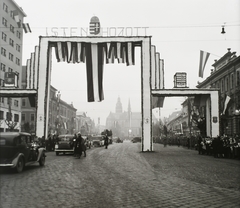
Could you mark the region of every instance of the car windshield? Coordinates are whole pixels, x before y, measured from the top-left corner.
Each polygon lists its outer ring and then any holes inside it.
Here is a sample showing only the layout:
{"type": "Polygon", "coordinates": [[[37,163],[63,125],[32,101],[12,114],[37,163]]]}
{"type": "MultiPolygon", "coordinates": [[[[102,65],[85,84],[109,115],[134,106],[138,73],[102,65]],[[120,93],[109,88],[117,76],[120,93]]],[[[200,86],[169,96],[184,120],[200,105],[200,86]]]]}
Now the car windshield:
{"type": "Polygon", "coordinates": [[[102,140],[102,137],[94,137],[91,139],[96,140],[102,140]]]}
{"type": "Polygon", "coordinates": [[[72,139],[72,137],[59,137],[59,141],[71,141],[72,139]]]}

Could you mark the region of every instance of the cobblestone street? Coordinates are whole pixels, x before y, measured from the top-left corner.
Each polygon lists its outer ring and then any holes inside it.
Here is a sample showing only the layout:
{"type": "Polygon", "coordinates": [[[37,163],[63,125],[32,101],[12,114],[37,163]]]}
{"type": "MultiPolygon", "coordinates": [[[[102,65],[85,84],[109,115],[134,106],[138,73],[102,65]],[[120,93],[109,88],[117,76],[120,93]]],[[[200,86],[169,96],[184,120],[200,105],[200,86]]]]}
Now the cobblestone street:
{"type": "Polygon", "coordinates": [[[76,159],[71,155],[64,155],[56,156],[54,152],[47,152],[46,164],[43,168],[37,165],[26,167],[22,174],[17,174],[12,171],[6,170],[1,170],[0,179],[1,190],[0,203],[2,208],[31,207],[31,208],[44,207],[66,207],[114,208],[123,207],[190,207],[218,207],[235,208],[240,207],[240,161],[235,159],[215,158],[211,156],[199,155],[197,151],[174,146],[168,146],[164,148],[162,144],[154,144],[154,152],[144,153],[140,151],[141,147],[140,143],[123,142],[123,143],[109,145],[108,150],[101,147],[87,150],[87,158],[76,159]]]}

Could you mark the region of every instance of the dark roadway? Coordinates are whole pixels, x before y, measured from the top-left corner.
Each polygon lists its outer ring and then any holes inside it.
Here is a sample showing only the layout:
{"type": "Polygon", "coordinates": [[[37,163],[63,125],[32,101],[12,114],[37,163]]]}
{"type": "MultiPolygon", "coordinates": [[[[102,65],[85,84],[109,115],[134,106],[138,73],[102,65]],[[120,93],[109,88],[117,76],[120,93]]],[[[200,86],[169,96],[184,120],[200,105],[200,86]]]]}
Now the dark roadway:
{"type": "Polygon", "coordinates": [[[43,168],[37,164],[26,168],[20,175],[5,169],[0,171],[0,183],[1,187],[0,198],[0,204],[2,208],[16,208],[21,207],[26,208],[45,207],[62,207],[66,208],[73,207],[101,208],[136,207],[149,207],[153,208],[162,207],[211,207],[215,208],[218,207],[235,208],[240,207],[240,160],[220,158],[215,158],[211,156],[199,155],[197,151],[187,149],[182,147],[170,146],[164,148],[162,144],[154,144],[154,152],[149,152],[143,153],[139,151],[141,147],[140,143],[125,142],[109,145],[108,150],[101,147],[87,150],[87,158],[76,159],[71,155],[64,155],[56,156],[54,152],[47,152],[46,164],[43,168]]]}

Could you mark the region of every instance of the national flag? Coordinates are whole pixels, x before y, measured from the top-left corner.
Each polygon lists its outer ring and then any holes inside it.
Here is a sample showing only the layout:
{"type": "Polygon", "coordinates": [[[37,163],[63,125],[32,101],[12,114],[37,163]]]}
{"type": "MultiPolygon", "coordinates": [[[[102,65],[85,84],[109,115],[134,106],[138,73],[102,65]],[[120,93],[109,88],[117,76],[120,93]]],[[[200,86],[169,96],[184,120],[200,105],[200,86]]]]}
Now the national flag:
{"type": "Polygon", "coordinates": [[[114,48],[114,43],[107,43],[107,54],[106,52],[107,56],[106,62],[107,64],[110,63],[114,63],[114,58],[115,58],[114,54],[114,50],[115,46],[114,48]]]}
{"type": "Polygon", "coordinates": [[[87,80],[88,100],[88,102],[92,102],[101,101],[104,99],[103,92],[103,83],[102,85],[103,79],[103,73],[104,53],[104,45],[100,43],[86,43],[85,47],[86,53],[86,62],[87,80]]]}
{"type": "Polygon", "coordinates": [[[22,23],[23,28],[25,33],[31,32],[30,33],[32,32],[30,28],[29,23],[22,23]]]}
{"type": "Polygon", "coordinates": [[[157,108],[163,107],[163,105],[165,97],[152,96],[152,109],[157,108]]]}
{"type": "Polygon", "coordinates": [[[210,55],[210,53],[206,52],[201,50],[200,52],[200,56],[199,71],[199,77],[203,78],[203,74],[206,63],[210,55]]]}
{"type": "Polygon", "coordinates": [[[228,96],[227,95],[224,103],[224,109],[222,114],[224,115],[227,108],[227,106],[231,98],[228,96]]]}
{"type": "Polygon", "coordinates": [[[126,55],[127,61],[126,59],[127,66],[132,65],[136,64],[135,63],[135,56],[134,43],[132,42],[127,42],[126,45],[127,53],[126,51],[126,55]]]}

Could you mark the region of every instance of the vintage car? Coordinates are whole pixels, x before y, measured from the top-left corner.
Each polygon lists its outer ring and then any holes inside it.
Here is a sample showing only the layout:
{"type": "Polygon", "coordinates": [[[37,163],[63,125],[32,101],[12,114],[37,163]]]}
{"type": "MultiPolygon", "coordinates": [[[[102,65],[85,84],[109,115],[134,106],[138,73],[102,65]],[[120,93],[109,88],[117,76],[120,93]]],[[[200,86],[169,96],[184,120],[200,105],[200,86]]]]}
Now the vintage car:
{"type": "Polygon", "coordinates": [[[141,137],[134,137],[131,141],[134,143],[141,142],[141,137]]]}
{"type": "Polygon", "coordinates": [[[18,173],[22,172],[25,166],[30,165],[37,162],[41,165],[39,166],[44,166],[45,162],[45,148],[42,147],[33,142],[33,139],[31,138],[31,134],[23,132],[1,132],[0,137],[0,167],[7,167],[14,168],[18,173]]]}
{"type": "Polygon", "coordinates": [[[69,153],[74,153],[74,135],[68,134],[64,135],[59,135],[56,142],[55,147],[55,152],[58,157],[59,153],[64,153],[62,154],[69,153]]]}
{"type": "Polygon", "coordinates": [[[104,146],[104,137],[101,135],[95,135],[97,136],[92,136],[91,139],[92,140],[92,144],[94,147],[98,146],[102,147],[100,146],[104,146]]]}

